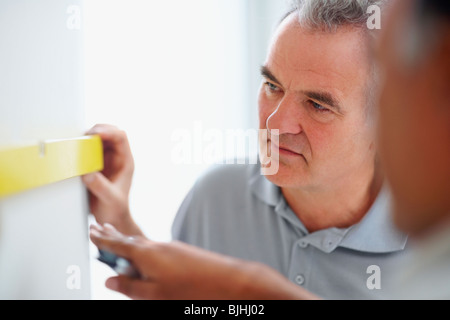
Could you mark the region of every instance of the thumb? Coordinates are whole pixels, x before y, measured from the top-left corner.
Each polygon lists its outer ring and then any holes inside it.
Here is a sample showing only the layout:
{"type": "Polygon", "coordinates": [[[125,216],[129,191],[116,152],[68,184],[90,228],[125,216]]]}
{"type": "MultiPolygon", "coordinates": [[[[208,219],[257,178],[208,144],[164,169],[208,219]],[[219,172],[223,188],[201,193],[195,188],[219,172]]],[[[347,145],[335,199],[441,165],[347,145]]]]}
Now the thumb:
{"type": "Polygon", "coordinates": [[[82,180],[85,185],[90,192],[101,201],[109,202],[115,199],[114,194],[113,185],[103,174],[99,172],[95,172],[82,176],[82,180]]]}

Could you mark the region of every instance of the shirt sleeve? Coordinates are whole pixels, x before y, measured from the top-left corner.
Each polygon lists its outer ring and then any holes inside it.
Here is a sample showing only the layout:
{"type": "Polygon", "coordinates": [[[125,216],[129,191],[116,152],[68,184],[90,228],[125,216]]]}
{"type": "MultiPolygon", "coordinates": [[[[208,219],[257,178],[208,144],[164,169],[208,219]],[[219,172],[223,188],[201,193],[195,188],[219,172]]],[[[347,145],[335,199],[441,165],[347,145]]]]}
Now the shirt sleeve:
{"type": "Polygon", "coordinates": [[[219,165],[212,167],[199,177],[193,187],[187,195],[182,203],[174,220],[172,227],[172,239],[180,241],[209,250],[223,253],[225,249],[226,243],[230,243],[230,234],[231,230],[235,230],[237,221],[241,221],[248,215],[243,215],[242,212],[252,212],[248,207],[248,203],[252,198],[248,196],[246,166],[233,166],[219,165]]]}
{"type": "Polygon", "coordinates": [[[197,201],[196,193],[197,183],[189,192],[182,203],[177,213],[172,226],[172,239],[175,240],[184,242],[189,244],[198,246],[202,246],[203,244],[201,240],[201,221],[199,220],[201,215],[197,201]]]}

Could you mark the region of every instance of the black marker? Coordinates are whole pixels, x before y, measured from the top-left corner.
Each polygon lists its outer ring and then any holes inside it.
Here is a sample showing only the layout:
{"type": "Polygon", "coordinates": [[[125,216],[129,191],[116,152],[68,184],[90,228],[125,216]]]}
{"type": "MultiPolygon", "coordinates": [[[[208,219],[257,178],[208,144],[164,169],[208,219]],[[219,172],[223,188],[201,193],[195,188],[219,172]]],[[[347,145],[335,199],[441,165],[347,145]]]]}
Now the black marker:
{"type": "Polygon", "coordinates": [[[129,261],[110,252],[103,250],[99,250],[99,256],[97,259],[101,262],[105,263],[120,275],[128,276],[129,277],[138,279],[142,278],[140,274],[136,269],[129,261]]]}

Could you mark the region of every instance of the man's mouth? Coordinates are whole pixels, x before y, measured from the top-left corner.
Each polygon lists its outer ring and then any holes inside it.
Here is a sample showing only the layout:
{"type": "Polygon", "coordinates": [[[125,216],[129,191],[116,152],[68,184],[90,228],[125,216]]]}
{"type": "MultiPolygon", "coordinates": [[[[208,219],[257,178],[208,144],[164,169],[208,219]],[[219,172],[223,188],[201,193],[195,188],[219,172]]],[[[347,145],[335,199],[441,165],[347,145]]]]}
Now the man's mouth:
{"type": "Polygon", "coordinates": [[[302,154],[292,149],[287,146],[281,145],[279,145],[274,142],[270,140],[269,140],[271,143],[271,151],[278,153],[278,154],[293,157],[304,157],[302,154]]]}

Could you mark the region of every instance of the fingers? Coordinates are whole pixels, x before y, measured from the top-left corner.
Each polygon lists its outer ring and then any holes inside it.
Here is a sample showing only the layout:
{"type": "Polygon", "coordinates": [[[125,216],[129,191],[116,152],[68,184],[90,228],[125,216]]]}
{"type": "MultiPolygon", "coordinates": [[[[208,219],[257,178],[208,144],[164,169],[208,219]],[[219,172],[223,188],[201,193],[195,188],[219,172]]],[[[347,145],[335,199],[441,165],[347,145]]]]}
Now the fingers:
{"type": "Polygon", "coordinates": [[[131,179],[134,171],[134,161],[129,143],[128,138],[125,132],[112,125],[98,124],[89,130],[86,134],[96,134],[101,137],[103,144],[105,163],[105,167],[103,171],[104,175],[113,182],[118,182],[124,189],[128,189],[131,183],[131,179]]]}
{"type": "Polygon", "coordinates": [[[82,176],[82,180],[85,185],[91,193],[101,201],[106,203],[114,201],[117,197],[115,194],[113,185],[103,174],[99,172],[92,173],[82,176]]]}
{"type": "Polygon", "coordinates": [[[100,136],[105,146],[106,147],[110,147],[114,149],[118,153],[125,156],[131,156],[131,152],[127,136],[125,132],[121,130],[117,127],[112,125],[102,124],[97,124],[92,128],[85,133],[89,135],[94,135],[96,134],[100,136]]]}
{"type": "Polygon", "coordinates": [[[90,129],[85,133],[88,135],[94,135],[96,134],[101,136],[102,140],[114,142],[120,141],[123,137],[121,134],[121,129],[120,131],[118,127],[112,125],[104,124],[96,124],[95,126],[90,129]]]}
{"type": "Polygon", "coordinates": [[[106,228],[98,226],[92,225],[90,229],[90,237],[93,243],[100,249],[108,251],[131,261],[134,260],[134,256],[136,251],[137,245],[134,240],[121,234],[110,225],[106,228]]]}
{"type": "MultiPolygon", "coordinates": [[[[114,226],[108,223],[104,223],[103,226],[105,232],[111,235],[118,236],[118,237],[125,236],[119,232],[114,226]]],[[[133,239],[129,237],[126,239],[130,240],[133,239]]]]}
{"type": "Polygon", "coordinates": [[[157,295],[156,284],[148,281],[140,280],[122,276],[114,277],[108,279],[105,284],[108,289],[116,291],[125,295],[132,299],[140,300],[143,299],[158,299],[162,298],[157,295]]]}

